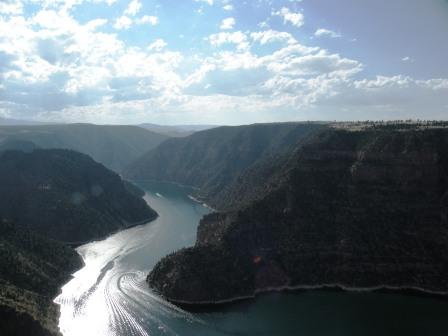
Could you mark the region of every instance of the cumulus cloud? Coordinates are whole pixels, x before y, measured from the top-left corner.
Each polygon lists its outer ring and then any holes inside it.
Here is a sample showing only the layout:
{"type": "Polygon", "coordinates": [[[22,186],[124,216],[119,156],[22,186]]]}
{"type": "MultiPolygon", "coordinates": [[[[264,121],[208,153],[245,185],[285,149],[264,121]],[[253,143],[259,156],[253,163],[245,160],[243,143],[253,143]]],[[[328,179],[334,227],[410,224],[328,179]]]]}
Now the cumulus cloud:
{"type": "Polygon", "coordinates": [[[289,8],[285,7],[284,7],[277,11],[272,12],[273,17],[274,16],[279,16],[283,18],[283,20],[284,24],[289,23],[296,27],[300,27],[303,26],[304,22],[304,16],[302,13],[296,12],[292,12],[289,8]]]}
{"type": "Polygon", "coordinates": [[[267,30],[263,31],[257,32],[252,32],[250,35],[253,40],[263,45],[268,43],[277,42],[287,42],[288,44],[292,44],[296,42],[297,42],[293,36],[290,33],[286,32],[281,32],[273,30],[267,30]]]}
{"type": "Polygon", "coordinates": [[[159,22],[159,21],[158,17],[154,16],[145,15],[140,18],[139,17],[136,21],[137,24],[149,24],[153,26],[157,25],[159,22]]]}
{"type": "Polygon", "coordinates": [[[328,29],[323,28],[318,28],[314,34],[314,36],[319,37],[325,37],[338,38],[342,36],[340,34],[328,29]]]}
{"type": "Polygon", "coordinates": [[[230,33],[224,32],[219,33],[210,35],[208,39],[213,47],[219,47],[225,44],[232,44],[236,45],[238,50],[246,50],[249,46],[248,40],[246,34],[240,31],[230,33]]]}
{"type": "Polygon", "coordinates": [[[234,18],[230,17],[230,18],[223,19],[220,26],[220,29],[225,30],[229,30],[234,28],[236,22],[234,18]]]}
{"type": "Polygon", "coordinates": [[[13,114],[19,117],[24,113],[65,118],[61,111],[74,111],[83,106],[100,105],[108,101],[121,101],[148,98],[155,94],[168,96],[175,93],[181,82],[176,70],[183,57],[177,52],[163,52],[164,42],[158,39],[149,51],[127,46],[114,34],[98,32],[97,28],[105,24],[107,20],[98,18],[81,25],[66,12],[56,12],[52,10],[44,10],[39,12],[28,21],[21,17],[0,18],[0,83],[4,83],[0,90],[0,108],[3,112],[13,114]],[[127,83],[126,89],[117,89],[116,82],[120,78],[127,83]]]}
{"type": "Polygon", "coordinates": [[[118,30],[123,30],[128,29],[134,24],[142,25],[144,24],[148,24],[154,26],[159,24],[159,19],[155,16],[145,15],[141,17],[135,19],[131,19],[131,18],[125,15],[123,15],[115,20],[113,27],[118,30]]]}
{"type": "Polygon", "coordinates": [[[142,6],[140,0],[132,0],[129,4],[125,11],[124,10],[124,15],[135,16],[140,10],[142,6]]]}
{"type": "Polygon", "coordinates": [[[0,14],[11,15],[9,14],[17,15],[22,13],[23,9],[23,5],[21,1],[19,0],[2,0],[0,3],[0,14]]]}
{"type": "Polygon", "coordinates": [[[113,26],[114,28],[119,30],[126,29],[127,29],[132,25],[133,21],[127,16],[124,15],[118,18],[117,18],[113,26]]]}
{"type": "MultiPolygon", "coordinates": [[[[324,49],[316,45],[306,45],[290,31],[281,31],[272,16],[269,20],[278,30],[257,27],[236,31],[220,31],[205,38],[194,51],[177,51],[175,42],[170,39],[170,49],[158,29],[153,29],[140,46],[126,40],[116,31],[110,31],[109,23],[117,29],[126,29],[135,24],[159,25],[159,17],[141,14],[139,1],[132,1],[119,18],[99,18],[83,23],[77,21],[68,9],[86,2],[114,3],[112,0],[45,0],[35,5],[40,8],[24,18],[22,10],[15,6],[21,2],[11,1],[1,3],[0,11],[9,13],[0,15],[0,115],[16,118],[43,118],[56,121],[85,121],[115,123],[140,122],[150,117],[173,121],[241,123],[245,122],[293,119],[355,119],[402,118],[410,115],[423,118],[430,112],[432,117],[448,115],[448,79],[440,78],[420,80],[405,76],[371,76],[364,72],[364,64],[357,60],[324,49]]],[[[284,8],[270,13],[282,18],[283,22],[298,27],[303,25],[303,15],[284,8]]],[[[316,36],[334,37],[323,28],[315,32],[316,36]]],[[[215,1],[222,16],[221,6],[232,5],[229,1],[215,1]]],[[[401,61],[411,62],[407,55],[401,61]]],[[[216,18],[215,27],[222,22],[216,18]]],[[[227,26],[234,27],[235,23],[230,22],[227,26]]],[[[213,5],[213,1],[201,1],[213,5]]]]}
{"type": "MultiPolygon", "coordinates": [[[[60,11],[68,12],[77,6],[81,6],[81,5],[90,3],[97,4],[104,3],[111,6],[117,2],[117,0],[27,0],[25,1],[33,3],[39,6],[43,9],[48,9],[60,11]]],[[[10,1],[25,2],[24,0],[5,0],[10,1]]]]}
{"type": "Polygon", "coordinates": [[[204,3],[205,3],[211,6],[212,5],[214,4],[214,0],[194,0],[195,2],[204,3]]]}
{"type": "Polygon", "coordinates": [[[167,45],[167,43],[162,39],[158,39],[156,40],[148,46],[148,50],[155,51],[160,51],[166,47],[167,45]]]}

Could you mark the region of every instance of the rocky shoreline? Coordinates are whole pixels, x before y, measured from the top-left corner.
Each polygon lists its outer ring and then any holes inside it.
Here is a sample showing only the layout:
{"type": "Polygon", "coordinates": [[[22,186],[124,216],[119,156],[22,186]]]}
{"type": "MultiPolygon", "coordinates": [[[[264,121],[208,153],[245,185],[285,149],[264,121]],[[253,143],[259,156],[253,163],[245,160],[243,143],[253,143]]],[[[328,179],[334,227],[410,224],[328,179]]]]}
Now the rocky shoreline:
{"type": "Polygon", "coordinates": [[[255,299],[261,295],[268,295],[274,293],[285,293],[289,292],[296,293],[311,291],[351,292],[354,293],[372,293],[374,292],[399,294],[423,297],[429,297],[444,300],[448,300],[448,291],[444,292],[430,291],[422,288],[412,287],[399,287],[387,286],[365,287],[367,288],[350,287],[340,284],[323,284],[321,285],[310,285],[288,286],[276,287],[257,289],[253,295],[243,296],[216,301],[200,301],[202,302],[176,300],[166,299],[171,303],[187,310],[193,311],[198,310],[202,311],[203,310],[208,311],[221,308],[228,305],[232,305],[241,302],[255,299]]]}

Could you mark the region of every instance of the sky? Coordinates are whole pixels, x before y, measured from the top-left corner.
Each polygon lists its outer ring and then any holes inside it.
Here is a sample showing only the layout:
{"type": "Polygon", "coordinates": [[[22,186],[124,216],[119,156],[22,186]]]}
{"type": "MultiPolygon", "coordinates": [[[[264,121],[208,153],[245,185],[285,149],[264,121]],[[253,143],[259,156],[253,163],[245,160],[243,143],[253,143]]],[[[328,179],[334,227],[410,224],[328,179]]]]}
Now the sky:
{"type": "Polygon", "coordinates": [[[0,117],[6,118],[61,122],[88,122],[108,124],[132,124],[146,122],[164,124],[243,124],[259,122],[318,120],[448,119],[448,0],[129,0],[0,0],[0,117]]]}

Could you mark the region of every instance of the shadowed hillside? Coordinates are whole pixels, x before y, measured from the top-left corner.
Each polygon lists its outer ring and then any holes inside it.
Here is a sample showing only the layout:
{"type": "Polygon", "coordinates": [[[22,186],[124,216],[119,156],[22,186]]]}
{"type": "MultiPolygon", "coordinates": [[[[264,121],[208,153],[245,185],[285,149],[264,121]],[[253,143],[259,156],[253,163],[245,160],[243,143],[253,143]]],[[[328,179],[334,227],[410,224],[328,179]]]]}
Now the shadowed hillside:
{"type": "Polygon", "coordinates": [[[293,153],[278,173],[273,175],[260,199],[236,211],[210,214],[201,221],[195,247],[184,249],[165,258],[157,264],[148,277],[149,283],[173,302],[194,304],[219,302],[244,297],[253,297],[257,292],[286,288],[313,288],[324,286],[347,288],[404,288],[443,294],[448,293],[448,159],[448,128],[424,128],[393,125],[375,127],[361,128],[355,131],[348,128],[332,129],[319,133],[293,153]]]}
{"type": "Polygon", "coordinates": [[[119,176],[85,155],[70,150],[36,150],[30,153],[26,153],[18,151],[7,151],[0,154],[0,213],[7,219],[41,233],[48,237],[67,242],[76,242],[99,238],[135,223],[154,219],[156,214],[136,192],[123,182],[119,176]]]}
{"type": "Polygon", "coordinates": [[[69,124],[67,125],[16,126],[0,126],[0,148],[3,143],[15,141],[28,141],[33,143],[38,147],[46,149],[58,148],[75,150],[90,156],[95,160],[103,164],[110,169],[119,172],[126,166],[149,150],[155,147],[169,137],[149,131],[136,126],[109,126],[86,124],[69,124]]]}
{"type": "Polygon", "coordinates": [[[0,335],[60,335],[58,328],[59,309],[52,301],[59,291],[61,286],[69,280],[71,274],[83,264],[77,252],[61,242],[79,243],[103,237],[118,230],[154,219],[157,215],[142,198],[143,191],[129,183],[124,181],[115,173],[109,170],[86,155],[68,150],[57,149],[49,150],[33,149],[33,145],[26,141],[10,141],[0,152],[0,320],[0,335]],[[26,151],[10,150],[13,148],[26,151]]]}
{"type": "Polygon", "coordinates": [[[58,306],[51,301],[57,294],[61,286],[70,279],[70,274],[82,266],[82,260],[74,250],[62,244],[35,234],[25,228],[1,219],[0,214],[0,316],[1,320],[0,327],[0,335],[60,335],[58,328],[58,306]]]}
{"type": "MultiPolygon", "coordinates": [[[[195,196],[204,200],[209,204],[220,209],[235,206],[232,202],[238,195],[234,194],[235,187],[241,185],[241,178],[247,171],[259,166],[265,167],[269,164],[274,163],[298,145],[298,143],[324,127],[324,125],[315,123],[281,123],[277,124],[260,124],[232,127],[221,127],[199,132],[185,138],[169,139],[132,164],[124,173],[127,178],[137,180],[152,179],[179,183],[193,186],[200,189],[195,196]]],[[[256,191],[256,186],[252,182],[249,189],[256,191]]],[[[263,173],[269,175],[269,170],[263,173]]]]}

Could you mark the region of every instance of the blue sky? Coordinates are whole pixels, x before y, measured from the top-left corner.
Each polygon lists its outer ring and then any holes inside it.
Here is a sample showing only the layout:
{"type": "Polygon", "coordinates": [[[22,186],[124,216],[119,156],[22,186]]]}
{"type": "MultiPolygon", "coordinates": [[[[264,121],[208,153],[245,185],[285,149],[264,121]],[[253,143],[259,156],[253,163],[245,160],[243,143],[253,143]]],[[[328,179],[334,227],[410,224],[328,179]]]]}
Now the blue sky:
{"type": "Polygon", "coordinates": [[[169,124],[236,124],[296,120],[352,120],[375,119],[448,119],[448,1],[444,0],[276,0],[235,1],[230,0],[0,0],[0,117],[68,122],[123,123],[128,124],[146,122],[169,124]]]}

